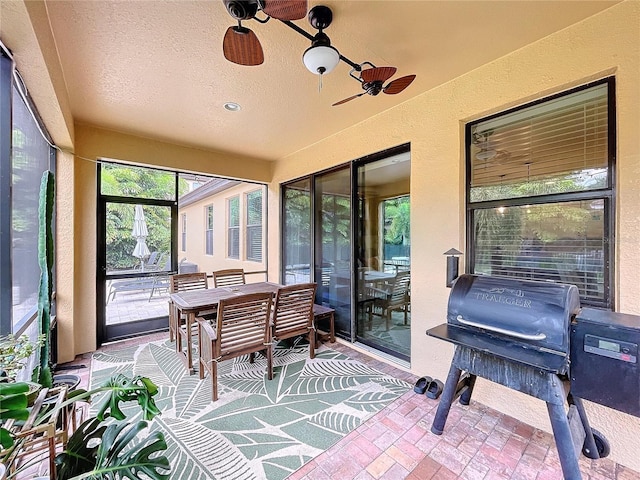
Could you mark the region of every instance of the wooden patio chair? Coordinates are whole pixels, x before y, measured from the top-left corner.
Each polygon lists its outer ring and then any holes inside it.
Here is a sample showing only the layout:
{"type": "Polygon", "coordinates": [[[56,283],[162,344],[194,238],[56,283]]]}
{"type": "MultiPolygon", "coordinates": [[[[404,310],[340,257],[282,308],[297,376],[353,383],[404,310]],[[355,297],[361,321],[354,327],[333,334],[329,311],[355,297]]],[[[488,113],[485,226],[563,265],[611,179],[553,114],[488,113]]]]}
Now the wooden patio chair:
{"type": "Polygon", "coordinates": [[[399,272],[390,284],[388,288],[381,296],[377,296],[374,300],[374,308],[380,308],[382,317],[386,320],[386,330],[389,330],[391,319],[391,313],[395,310],[400,310],[404,312],[404,324],[407,325],[408,319],[408,314],[410,306],[410,295],[409,291],[410,285],[410,271],[399,272]]]}
{"type": "MultiPolygon", "coordinates": [[[[197,272],[195,273],[174,274],[169,276],[169,285],[170,293],[175,293],[193,290],[204,289],[208,289],[208,281],[206,272],[197,272]]],[[[177,310],[169,299],[169,335],[170,341],[176,340],[180,345],[180,336],[178,333],[182,320],[178,317],[177,310]]]]}
{"type": "Polygon", "coordinates": [[[301,335],[307,335],[309,339],[309,348],[310,358],[315,358],[315,345],[316,341],[315,336],[314,315],[313,311],[316,288],[316,283],[307,283],[303,284],[295,284],[280,288],[276,296],[272,324],[272,333],[273,339],[277,341],[294,337],[301,335]]]}
{"type": "Polygon", "coordinates": [[[213,271],[214,288],[227,286],[242,285],[246,284],[245,283],[245,275],[243,269],[227,269],[223,270],[213,271]]]}
{"type": "Polygon", "coordinates": [[[267,376],[270,381],[273,377],[273,367],[270,322],[272,299],[272,293],[265,292],[242,295],[220,301],[218,305],[217,318],[213,323],[201,317],[197,317],[198,333],[199,367],[199,378],[204,379],[205,370],[210,373],[212,380],[212,401],[216,401],[218,397],[218,363],[225,360],[248,354],[252,364],[256,352],[264,351],[267,359],[267,376]]]}

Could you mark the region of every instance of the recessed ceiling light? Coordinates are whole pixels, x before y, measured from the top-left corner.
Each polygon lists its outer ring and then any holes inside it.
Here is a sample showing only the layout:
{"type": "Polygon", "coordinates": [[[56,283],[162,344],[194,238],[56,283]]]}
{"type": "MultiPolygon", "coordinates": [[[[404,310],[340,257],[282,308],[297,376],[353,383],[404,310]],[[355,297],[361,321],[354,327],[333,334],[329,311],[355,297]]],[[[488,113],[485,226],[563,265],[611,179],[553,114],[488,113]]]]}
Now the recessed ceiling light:
{"type": "Polygon", "coordinates": [[[241,110],[241,106],[237,103],[233,102],[228,102],[224,104],[224,108],[229,111],[234,112],[240,111],[241,110]]]}

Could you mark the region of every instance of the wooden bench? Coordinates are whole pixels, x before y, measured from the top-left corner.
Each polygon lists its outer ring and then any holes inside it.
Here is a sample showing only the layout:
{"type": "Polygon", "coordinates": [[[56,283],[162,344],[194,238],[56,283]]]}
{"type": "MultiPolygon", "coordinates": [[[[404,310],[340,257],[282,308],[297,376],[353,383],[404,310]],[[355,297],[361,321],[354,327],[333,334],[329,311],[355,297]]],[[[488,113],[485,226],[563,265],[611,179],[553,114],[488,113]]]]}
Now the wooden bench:
{"type": "Polygon", "coordinates": [[[313,308],[314,320],[314,325],[316,328],[316,339],[324,342],[328,340],[332,343],[336,342],[335,341],[335,327],[334,322],[335,314],[335,310],[329,307],[317,304],[314,304],[313,308]],[[319,321],[324,319],[328,319],[329,323],[329,333],[322,333],[317,330],[317,325],[319,321]]]}

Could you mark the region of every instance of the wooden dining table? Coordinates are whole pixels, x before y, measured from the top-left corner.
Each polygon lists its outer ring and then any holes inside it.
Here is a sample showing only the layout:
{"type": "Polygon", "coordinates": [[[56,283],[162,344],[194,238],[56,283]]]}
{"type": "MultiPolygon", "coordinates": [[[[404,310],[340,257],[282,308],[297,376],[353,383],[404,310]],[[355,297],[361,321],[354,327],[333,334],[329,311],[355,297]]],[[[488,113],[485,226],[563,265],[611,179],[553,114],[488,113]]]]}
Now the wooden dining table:
{"type": "Polygon", "coordinates": [[[270,282],[259,282],[242,285],[185,291],[171,294],[170,299],[178,317],[184,315],[186,323],[185,327],[186,329],[187,344],[184,350],[181,347],[181,342],[176,338],[176,352],[183,356],[186,367],[192,375],[194,373],[192,353],[192,326],[195,325],[196,319],[199,313],[217,309],[218,303],[222,300],[245,294],[270,292],[275,295],[283,285],[270,282]]]}

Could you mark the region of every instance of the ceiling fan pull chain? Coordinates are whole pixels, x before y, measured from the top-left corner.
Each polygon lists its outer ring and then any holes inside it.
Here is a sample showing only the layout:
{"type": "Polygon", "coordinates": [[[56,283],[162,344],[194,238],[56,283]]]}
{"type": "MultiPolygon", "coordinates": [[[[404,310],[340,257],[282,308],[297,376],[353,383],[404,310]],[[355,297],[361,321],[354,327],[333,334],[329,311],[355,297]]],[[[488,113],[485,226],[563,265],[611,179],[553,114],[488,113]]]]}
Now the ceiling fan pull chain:
{"type": "Polygon", "coordinates": [[[319,93],[321,92],[322,88],[322,80],[323,76],[321,72],[318,76],[319,80],[318,81],[318,89],[319,93]]]}

